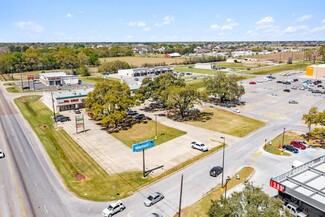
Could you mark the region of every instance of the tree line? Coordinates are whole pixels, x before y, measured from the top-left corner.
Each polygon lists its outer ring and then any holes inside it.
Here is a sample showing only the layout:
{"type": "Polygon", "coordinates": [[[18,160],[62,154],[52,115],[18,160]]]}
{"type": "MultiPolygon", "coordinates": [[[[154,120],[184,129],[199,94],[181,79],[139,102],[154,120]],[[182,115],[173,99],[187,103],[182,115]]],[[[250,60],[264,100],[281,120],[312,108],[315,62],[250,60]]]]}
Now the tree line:
{"type": "Polygon", "coordinates": [[[186,112],[193,108],[195,104],[199,104],[203,100],[207,99],[211,94],[222,99],[226,99],[231,100],[240,98],[245,92],[243,86],[236,83],[237,79],[235,75],[228,76],[218,71],[215,76],[211,76],[204,80],[206,89],[204,91],[200,91],[190,86],[187,86],[184,79],[175,77],[172,73],[163,74],[152,79],[148,77],[143,80],[141,86],[133,95],[127,85],[118,81],[109,80],[105,80],[96,84],[94,89],[88,96],[86,100],[86,107],[89,112],[93,113],[93,118],[101,123],[106,128],[118,128],[127,118],[127,110],[151,98],[155,103],[160,105],[165,109],[175,111],[178,120],[182,121],[189,114],[186,112]],[[213,83],[221,83],[217,85],[213,85],[213,83]]]}
{"type": "Polygon", "coordinates": [[[325,129],[323,126],[325,126],[325,110],[319,112],[317,107],[312,107],[307,114],[303,114],[302,119],[304,121],[308,128],[309,129],[308,134],[308,140],[312,137],[320,138],[324,138],[325,136],[325,129]],[[323,127],[314,128],[316,129],[311,130],[312,125],[318,126],[322,126],[323,127]]]}
{"type": "Polygon", "coordinates": [[[325,45],[321,46],[317,49],[308,49],[304,51],[304,59],[308,60],[309,61],[313,61],[311,62],[315,63],[318,56],[320,56],[322,61],[325,63],[325,46],[323,46],[325,45]]]}

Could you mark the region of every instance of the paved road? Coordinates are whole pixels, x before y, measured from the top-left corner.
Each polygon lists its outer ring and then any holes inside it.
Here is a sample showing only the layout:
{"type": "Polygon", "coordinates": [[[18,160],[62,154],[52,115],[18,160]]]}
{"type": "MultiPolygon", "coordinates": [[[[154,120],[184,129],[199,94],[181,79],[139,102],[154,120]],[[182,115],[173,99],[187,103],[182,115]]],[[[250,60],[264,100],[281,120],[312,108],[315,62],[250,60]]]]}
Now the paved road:
{"type": "MultiPolygon", "coordinates": [[[[0,142],[0,146],[7,154],[6,158],[0,160],[0,194],[5,196],[0,198],[0,217],[15,216],[76,216],[80,217],[87,216],[99,216],[106,203],[90,202],[79,199],[66,190],[47,156],[42,146],[29,127],[15,109],[10,107],[2,93],[0,91],[0,142]]],[[[272,189],[267,186],[269,178],[289,169],[293,159],[302,159],[307,160],[323,154],[319,151],[311,149],[289,158],[278,157],[262,152],[261,145],[264,141],[265,137],[272,138],[282,133],[283,128],[303,130],[307,129],[300,123],[301,113],[313,105],[318,105],[319,108],[325,109],[325,101],[321,98],[307,96],[308,92],[300,93],[296,92],[292,95],[284,96],[285,103],[292,96],[298,97],[303,95],[310,103],[302,104],[301,109],[289,107],[277,99],[267,107],[261,108],[265,103],[251,110],[248,106],[242,113],[253,116],[262,117],[269,122],[267,126],[226,148],[225,167],[225,175],[232,175],[244,165],[252,165],[257,171],[253,178],[256,183],[265,185],[264,190],[272,194],[272,189]],[[267,113],[265,108],[269,109],[267,113]]],[[[207,192],[221,182],[221,176],[216,178],[209,177],[208,172],[213,165],[221,165],[222,153],[218,152],[160,181],[141,190],[131,197],[123,200],[128,208],[115,216],[142,217],[152,211],[160,212],[165,216],[172,216],[176,213],[179,199],[180,174],[184,174],[184,189],[183,206],[190,205],[199,199],[207,192]],[[153,191],[162,191],[166,196],[164,200],[149,208],[144,207],[143,203],[144,197],[153,191]]],[[[257,87],[248,91],[263,91],[263,85],[257,87]]],[[[260,99],[267,98],[262,95],[260,99]]]]}

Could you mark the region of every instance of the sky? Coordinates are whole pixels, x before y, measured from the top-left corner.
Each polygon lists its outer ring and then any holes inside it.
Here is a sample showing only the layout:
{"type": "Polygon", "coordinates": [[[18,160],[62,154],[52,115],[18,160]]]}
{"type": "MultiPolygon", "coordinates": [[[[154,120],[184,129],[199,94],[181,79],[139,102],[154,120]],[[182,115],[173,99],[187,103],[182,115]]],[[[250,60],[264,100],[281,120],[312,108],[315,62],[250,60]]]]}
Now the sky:
{"type": "Polygon", "coordinates": [[[112,0],[0,0],[0,42],[154,42],[219,41],[278,41],[325,40],[325,0],[222,0],[112,0]]]}

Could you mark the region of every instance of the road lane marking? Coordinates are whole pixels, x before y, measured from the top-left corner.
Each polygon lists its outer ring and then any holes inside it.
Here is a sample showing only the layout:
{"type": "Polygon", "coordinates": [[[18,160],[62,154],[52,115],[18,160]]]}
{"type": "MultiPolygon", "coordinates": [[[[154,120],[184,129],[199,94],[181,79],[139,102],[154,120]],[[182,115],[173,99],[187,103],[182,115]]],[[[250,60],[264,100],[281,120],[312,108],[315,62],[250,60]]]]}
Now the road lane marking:
{"type": "Polygon", "coordinates": [[[36,188],[37,186],[37,185],[34,179],[33,181],[36,188]]]}
{"type": "Polygon", "coordinates": [[[263,155],[263,152],[259,152],[257,153],[252,155],[251,158],[255,158],[261,155],[262,153],[263,155]]]}
{"type": "Polygon", "coordinates": [[[43,204],[45,210],[48,215],[48,211],[45,204],[43,204]]]}

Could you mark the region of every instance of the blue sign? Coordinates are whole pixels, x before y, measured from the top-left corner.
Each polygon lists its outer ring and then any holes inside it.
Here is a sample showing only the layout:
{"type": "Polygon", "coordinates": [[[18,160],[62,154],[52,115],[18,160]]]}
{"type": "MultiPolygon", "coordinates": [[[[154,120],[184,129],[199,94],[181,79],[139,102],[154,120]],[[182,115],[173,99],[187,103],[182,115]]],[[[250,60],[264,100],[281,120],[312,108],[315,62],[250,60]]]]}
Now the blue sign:
{"type": "Polygon", "coordinates": [[[132,145],[132,151],[135,152],[142,151],[142,150],[150,148],[154,146],[154,140],[147,140],[149,141],[142,142],[135,144],[132,145]]]}

